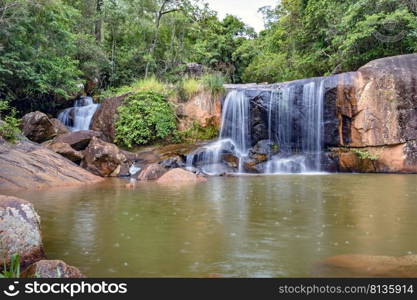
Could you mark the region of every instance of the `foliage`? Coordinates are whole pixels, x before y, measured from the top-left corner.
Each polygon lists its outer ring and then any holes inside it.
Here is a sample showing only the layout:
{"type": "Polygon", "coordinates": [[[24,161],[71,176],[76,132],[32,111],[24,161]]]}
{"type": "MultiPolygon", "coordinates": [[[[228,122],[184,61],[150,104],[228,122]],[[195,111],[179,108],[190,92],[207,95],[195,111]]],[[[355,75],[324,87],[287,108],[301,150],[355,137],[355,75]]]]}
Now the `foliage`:
{"type": "Polygon", "coordinates": [[[16,111],[14,108],[10,108],[9,103],[5,101],[0,101],[0,136],[6,140],[13,143],[16,142],[18,136],[21,132],[19,128],[20,120],[16,118],[16,111]],[[7,114],[3,115],[4,112],[7,112],[7,114]]]}
{"type": "Polygon", "coordinates": [[[215,72],[217,73],[208,74],[204,75],[201,80],[204,87],[206,89],[212,93],[212,95],[218,95],[224,92],[224,85],[226,81],[225,77],[220,73],[215,72]]]}
{"type": "Polygon", "coordinates": [[[244,81],[249,82],[253,81],[266,82],[286,81],[308,77],[328,75],[336,73],[355,70],[371,60],[383,57],[411,53],[415,52],[417,48],[416,34],[417,30],[417,9],[411,5],[411,1],[403,0],[349,0],[345,1],[331,0],[283,0],[278,6],[271,8],[262,8],[266,20],[267,28],[252,45],[248,40],[236,50],[235,55],[241,55],[251,45],[252,49],[249,53],[250,61],[242,76],[244,81]]]}
{"type": "Polygon", "coordinates": [[[217,137],[219,133],[217,126],[214,125],[216,124],[208,124],[207,126],[203,127],[200,123],[196,122],[194,122],[192,126],[188,129],[184,131],[178,132],[179,141],[185,143],[195,144],[196,142],[204,140],[209,140],[213,139],[217,137]]]}
{"type": "Polygon", "coordinates": [[[361,160],[365,160],[368,159],[372,161],[374,161],[378,160],[378,157],[376,155],[372,155],[369,151],[356,149],[352,149],[351,151],[357,155],[361,160]]]}
{"type": "Polygon", "coordinates": [[[0,273],[0,278],[19,278],[20,276],[20,256],[17,254],[13,254],[10,259],[10,268],[11,269],[7,270],[7,266],[5,262],[4,267],[4,268],[1,274],[0,273]]]}
{"type": "Polygon", "coordinates": [[[152,91],[141,91],[129,96],[125,101],[125,104],[118,108],[119,117],[116,123],[116,142],[131,149],[135,145],[145,145],[168,137],[174,133],[176,129],[176,125],[175,114],[167,101],[165,96],[159,93],[152,91]]]}

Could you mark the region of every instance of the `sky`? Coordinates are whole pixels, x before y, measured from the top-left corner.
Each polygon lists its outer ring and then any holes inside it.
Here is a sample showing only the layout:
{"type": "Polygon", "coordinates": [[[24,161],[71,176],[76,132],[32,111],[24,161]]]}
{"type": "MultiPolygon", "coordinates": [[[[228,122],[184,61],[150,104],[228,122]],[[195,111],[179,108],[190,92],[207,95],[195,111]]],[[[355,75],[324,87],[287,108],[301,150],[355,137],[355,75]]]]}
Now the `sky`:
{"type": "Polygon", "coordinates": [[[264,24],[262,14],[258,13],[258,8],[265,6],[275,6],[278,2],[278,0],[206,0],[207,3],[209,3],[210,8],[218,12],[218,16],[222,19],[228,14],[234,15],[238,17],[247,24],[254,28],[258,32],[264,29],[264,24]]]}

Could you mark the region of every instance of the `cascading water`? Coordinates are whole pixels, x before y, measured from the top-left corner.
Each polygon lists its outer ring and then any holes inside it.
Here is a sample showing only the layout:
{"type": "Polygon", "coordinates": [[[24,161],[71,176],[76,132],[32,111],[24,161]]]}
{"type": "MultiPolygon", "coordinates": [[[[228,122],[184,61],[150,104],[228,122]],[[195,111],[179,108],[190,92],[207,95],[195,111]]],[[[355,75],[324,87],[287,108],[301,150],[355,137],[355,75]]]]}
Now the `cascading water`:
{"type": "Polygon", "coordinates": [[[76,100],[74,106],[63,111],[59,114],[58,119],[72,131],[89,130],[92,118],[99,106],[99,104],[95,104],[92,97],[82,97],[76,100]]]}
{"type": "Polygon", "coordinates": [[[224,103],[223,109],[221,130],[219,140],[204,147],[193,153],[187,157],[187,167],[190,168],[197,164],[202,165],[203,172],[214,175],[218,174],[227,173],[227,168],[221,164],[225,154],[233,155],[237,160],[237,167],[239,172],[243,172],[243,159],[248,156],[248,151],[251,145],[250,134],[250,126],[249,103],[248,99],[245,95],[244,91],[238,90],[232,90],[227,96],[224,103]]]}
{"type": "MultiPolygon", "coordinates": [[[[324,90],[325,79],[321,79],[305,83],[302,88],[302,97],[297,99],[295,96],[295,86],[289,85],[282,88],[282,92],[279,97],[271,96],[270,108],[268,112],[269,118],[269,140],[280,146],[280,153],[272,157],[268,162],[266,168],[266,173],[295,173],[318,172],[321,170],[321,163],[323,132],[323,112],[324,90]],[[274,131],[278,132],[277,136],[272,136],[274,131]]],[[[273,91],[271,95],[277,94],[273,91]]]]}
{"type": "MultiPolygon", "coordinates": [[[[323,107],[325,92],[325,78],[317,78],[312,80],[285,84],[271,90],[260,90],[258,95],[268,93],[268,97],[263,96],[263,106],[267,112],[267,144],[271,145],[267,157],[267,161],[259,164],[259,172],[268,174],[320,172],[323,143],[323,107]]],[[[245,89],[229,91],[223,106],[222,123],[219,140],[195,151],[187,157],[187,168],[197,167],[207,174],[216,175],[224,173],[245,173],[247,161],[253,167],[253,149],[259,141],[253,139],[252,108],[251,97],[248,97],[245,89]]]]}

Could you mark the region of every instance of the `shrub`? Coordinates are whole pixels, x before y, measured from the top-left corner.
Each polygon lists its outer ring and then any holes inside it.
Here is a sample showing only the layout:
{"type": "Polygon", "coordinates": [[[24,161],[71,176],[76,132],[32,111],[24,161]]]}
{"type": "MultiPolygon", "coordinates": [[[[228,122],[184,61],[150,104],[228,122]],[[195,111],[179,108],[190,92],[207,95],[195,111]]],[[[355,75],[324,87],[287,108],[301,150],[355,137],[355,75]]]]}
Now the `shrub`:
{"type": "Polygon", "coordinates": [[[352,152],[356,154],[361,160],[365,160],[368,159],[372,161],[374,161],[378,160],[378,157],[374,155],[373,155],[368,151],[366,150],[362,151],[358,149],[352,149],[352,152]]]}
{"type": "Polygon", "coordinates": [[[4,138],[6,140],[13,143],[16,142],[18,136],[21,132],[19,128],[20,123],[19,119],[16,118],[16,111],[14,108],[10,108],[8,102],[4,101],[0,101],[0,119],[2,119],[2,121],[0,121],[0,136],[4,138]],[[3,115],[4,111],[9,113],[7,115],[3,115]]]}
{"type": "Polygon", "coordinates": [[[175,133],[176,129],[176,121],[174,112],[164,95],[151,91],[141,91],[126,97],[125,104],[118,108],[119,117],[116,123],[116,142],[131,149],[134,145],[144,145],[166,138],[175,133]]]}
{"type": "Polygon", "coordinates": [[[226,82],[225,78],[222,74],[218,73],[213,73],[211,74],[207,74],[202,77],[202,82],[205,88],[209,91],[214,95],[218,95],[224,92],[224,86],[223,86],[226,82]]]}

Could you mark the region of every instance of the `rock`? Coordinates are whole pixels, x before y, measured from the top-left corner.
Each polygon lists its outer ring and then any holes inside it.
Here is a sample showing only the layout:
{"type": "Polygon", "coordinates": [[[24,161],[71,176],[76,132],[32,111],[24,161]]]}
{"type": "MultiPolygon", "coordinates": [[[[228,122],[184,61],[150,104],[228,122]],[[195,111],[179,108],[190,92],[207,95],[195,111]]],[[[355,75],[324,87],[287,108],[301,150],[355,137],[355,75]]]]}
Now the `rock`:
{"type": "Polygon", "coordinates": [[[55,118],[50,119],[50,120],[56,129],[57,131],[57,135],[61,135],[66,134],[71,132],[61,121],[55,118]]]}
{"type": "Polygon", "coordinates": [[[362,255],[342,255],[340,256],[330,257],[318,263],[314,266],[313,275],[315,277],[370,277],[409,278],[413,278],[417,277],[417,256],[413,255],[401,257],[378,256],[362,255]]]}
{"type": "Polygon", "coordinates": [[[84,158],[81,163],[81,167],[82,167],[96,175],[104,177],[109,177],[128,176],[129,162],[127,158],[123,153],[116,145],[105,142],[95,137],[93,137],[84,152],[84,158]]]}
{"type": "Polygon", "coordinates": [[[158,179],[168,171],[165,168],[158,164],[151,164],[145,168],[139,173],[138,180],[143,181],[147,181],[156,180],[158,179]]]}
{"type": "Polygon", "coordinates": [[[63,143],[68,144],[74,149],[80,151],[85,149],[89,144],[93,137],[98,137],[99,139],[102,135],[98,132],[90,130],[84,130],[82,131],[70,132],[70,133],[62,135],[59,136],[52,141],[52,143],[63,143]]]}
{"type": "Polygon", "coordinates": [[[49,145],[48,144],[47,148],[54,152],[59,154],[63,156],[73,162],[79,164],[84,157],[83,153],[72,148],[69,144],[65,143],[54,143],[49,145]]]}
{"type": "Polygon", "coordinates": [[[44,254],[42,243],[40,228],[40,219],[32,204],[22,199],[0,195],[0,270],[2,270],[4,264],[9,265],[11,256],[19,253],[21,265],[21,269],[45,257],[44,254]]]}
{"type": "Polygon", "coordinates": [[[24,278],[85,278],[78,268],[68,265],[64,262],[60,260],[40,260],[32,265],[22,273],[21,277],[24,278]]]}
{"type": "Polygon", "coordinates": [[[199,77],[203,75],[204,71],[204,66],[200,64],[196,63],[187,63],[186,66],[186,74],[192,77],[199,77]]]}
{"type": "Polygon", "coordinates": [[[250,152],[253,156],[260,155],[264,156],[273,155],[279,153],[279,146],[268,140],[260,140],[250,151],[250,152]]]}
{"type": "Polygon", "coordinates": [[[227,164],[230,168],[234,168],[235,169],[239,167],[239,158],[236,156],[232,154],[224,154],[222,157],[223,162],[227,164]]]}
{"type": "Polygon", "coordinates": [[[99,82],[100,81],[96,78],[92,78],[94,79],[88,79],[84,87],[84,91],[87,96],[89,96],[93,95],[93,94],[96,89],[99,82]]]}
{"type": "Polygon", "coordinates": [[[24,188],[28,189],[76,185],[100,182],[102,179],[84,170],[75,164],[58,154],[48,149],[37,144],[26,141],[21,141],[15,144],[4,143],[0,144],[0,190],[5,189],[15,189],[24,188]]]}
{"type": "Polygon", "coordinates": [[[25,115],[22,119],[22,134],[32,141],[39,143],[41,143],[54,138],[59,134],[68,132],[68,130],[59,120],[55,119],[51,119],[45,114],[41,112],[37,111],[25,115]]]}
{"type": "MultiPolygon", "coordinates": [[[[373,172],[399,172],[404,173],[417,172],[417,160],[415,152],[417,137],[417,84],[417,75],[415,71],[417,67],[417,54],[400,56],[384,58],[372,61],[361,68],[355,74],[353,82],[355,93],[339,93],[337,101],[337,118],[339,122],[339,139],[342,146],[355,149],[359,148],[377,155],[378,157],[371,165],[368,161],[364,166],[364,161],[356,159],[353,154],[340,153],[341,169],[346,171],[373,172]]],[[[343,85],[339,82],[339,89],[343,85]]]]}
{"type": "Polygon", "coordinates": [[[125,99],[129,94],[126,94],[121,96],[112,98],[105,99],[94,115],[92,120],[91,129],[97,131],[102,132],[104,140],[108,142],[114,142],[115,138],[115,122],[118,117],[118,109],[123,103],[125,99]]]}
{"type": "Polygon", "coordinates": [[[181,168],[185,167],[185,163],[183,158],[180,156],[174,156],[160,162],[160,165],[165,168],[172,169],[177,168],[181,168]]]}
{"type": "Polygon", "coordinates": [[[221,95],[215,96],[210,92],[205,91],[201,91],[186,102],[179,105],[177,112],[180,118],[179,122],[178,127],[181,131],[191,128],[197,123],[204,128],[211,127],[220,128],[221,122],[221,103],[222,97],[221,95]]]}
{"type": "Polygon", "coordinates": [[[183,184],[194,183],[203,182],[207,181],[207,179],[203,177],[197,175],[189,171],[182,169],[177,168],[177,169],[170,170],[157,180],[157,183],[164,184],[175,184],[173,185],[183,184]]]}

